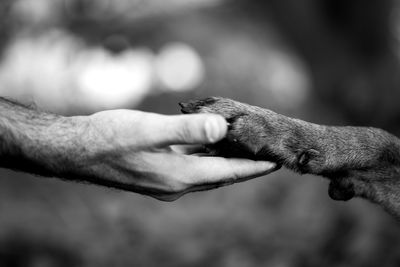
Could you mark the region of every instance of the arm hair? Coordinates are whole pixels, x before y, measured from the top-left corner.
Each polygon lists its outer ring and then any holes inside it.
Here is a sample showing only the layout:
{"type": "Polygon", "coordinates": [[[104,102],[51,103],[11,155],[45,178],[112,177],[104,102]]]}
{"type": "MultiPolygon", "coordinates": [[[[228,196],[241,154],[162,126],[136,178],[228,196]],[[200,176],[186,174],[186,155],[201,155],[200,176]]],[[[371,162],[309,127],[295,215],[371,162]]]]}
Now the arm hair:
{"type": "Polygon", "coordinates": [[[81,117],[65,117],[41,111],[33,107],[24,105],[14,101],[3,98],[0,98],[0,167],[26,172],[42,176],[55,176],[63,178],[76,179],[71,173],[82,167],[90,153],[87,144],[91,142],[87,138],[88,121],[81,117]]]}

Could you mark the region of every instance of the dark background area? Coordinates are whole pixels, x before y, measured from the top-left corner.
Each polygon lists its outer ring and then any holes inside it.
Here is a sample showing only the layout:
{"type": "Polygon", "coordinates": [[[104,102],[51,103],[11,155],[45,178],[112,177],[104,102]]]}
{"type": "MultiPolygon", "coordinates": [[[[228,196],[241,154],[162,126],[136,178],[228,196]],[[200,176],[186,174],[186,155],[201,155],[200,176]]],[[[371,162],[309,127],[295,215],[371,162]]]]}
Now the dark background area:
{"type": "MultiPolygon", "coordinates": [[[[342,125],[348,124],[380,127],[400,135],[399,25],[399,7],[397,1],[325,0],[271,0],[265,1],[219,0],[134,0],[102,1],[78,0],[3,0],[0,4],[0,95],[35,103],[41,108],[66,115],[87,114],[107,108],[129,108],[168,114],[178,114],[177,102],[212,95],[228,97],[316,123],[342,125]],[[104,84],[112,84],[111,88],[95,87],[104,84]],[[187,83],[176,83],[180,79],[187,83]]],[[[337,203],[327,196],[328,181],[316,177],[296,175],[284,169],[268,176],[214,191],[191,194],[173,203],[163,203],[147,197],[89,185],[71,183],[0,170],[0,266],[248,266],[400,266],[400,229],[397,222],[377,206],[360,199],[337,203]]]]}

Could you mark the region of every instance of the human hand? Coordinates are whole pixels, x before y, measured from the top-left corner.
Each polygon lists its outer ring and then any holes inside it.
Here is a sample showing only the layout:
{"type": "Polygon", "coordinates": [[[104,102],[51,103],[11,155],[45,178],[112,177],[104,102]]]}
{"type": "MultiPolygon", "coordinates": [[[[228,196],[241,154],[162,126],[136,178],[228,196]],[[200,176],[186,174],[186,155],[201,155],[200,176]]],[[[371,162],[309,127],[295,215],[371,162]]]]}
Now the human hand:
{"type": "Polygon", "coordinates": [[[242,159],[230,159],[219,157],[209,157],[202,153],[203,144],[215,143],[223,138],[227,132],[227,123],[221,116],[212,114],[178,115],[171,116],[128,110],[101,111],[89,117],[87,133],[87,148],[91,155],[82,174],[87,176],[87,180],[91,182],[148,195],[163,201],[172,201],[189,192],[208,190],[227,185],[248,180],[275,171],[277,167],[275,163],[242,159]]]}

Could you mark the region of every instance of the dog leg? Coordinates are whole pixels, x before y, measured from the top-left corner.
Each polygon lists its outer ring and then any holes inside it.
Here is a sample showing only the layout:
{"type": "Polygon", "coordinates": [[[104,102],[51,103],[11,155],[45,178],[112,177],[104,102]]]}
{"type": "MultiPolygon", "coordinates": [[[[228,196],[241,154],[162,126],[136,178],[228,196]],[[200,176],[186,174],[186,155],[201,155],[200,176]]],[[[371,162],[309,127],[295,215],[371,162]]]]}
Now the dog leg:
{"type": "Polygon", "coordinates": [[[208,147],[213,154],[231,157],[241,157],[274,161],[290,169],[303,174],[307,173],[323,176],[330,179],[329,195],[336,200],[348,200],[356,196],[363,197],[380,204],[388,211],[400,218],[400,140],[394,136],[380,129],[363,127],[339,127],[319,125],[284,116],[275,112],[224,98],[213,97],[202,100],[191,101],[187,103],[181,103],[182,113],[216,113],[224,116],[230,125],[226,138],[217,144],[208,147]]]}

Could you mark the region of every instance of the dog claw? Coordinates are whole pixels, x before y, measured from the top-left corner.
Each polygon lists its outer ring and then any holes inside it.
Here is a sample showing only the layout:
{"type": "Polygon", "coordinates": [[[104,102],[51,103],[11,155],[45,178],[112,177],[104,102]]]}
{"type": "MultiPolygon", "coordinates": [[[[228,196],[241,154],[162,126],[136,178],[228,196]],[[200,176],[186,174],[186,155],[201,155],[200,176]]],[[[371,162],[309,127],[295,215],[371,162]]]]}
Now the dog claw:
{"type": "Polygon", "coordinates": [[[181,108],[184,108],[188,106],[188,104],[183,102],[180,102],[178,103],[181,108]]]}
{"type": "Polygon", "coordinates": [[[179,105],[181,108],[181,112],[185,114],[193,113],[191,111],[191,107],[190,103],[188,103],[180,102],[179,105]]]}

